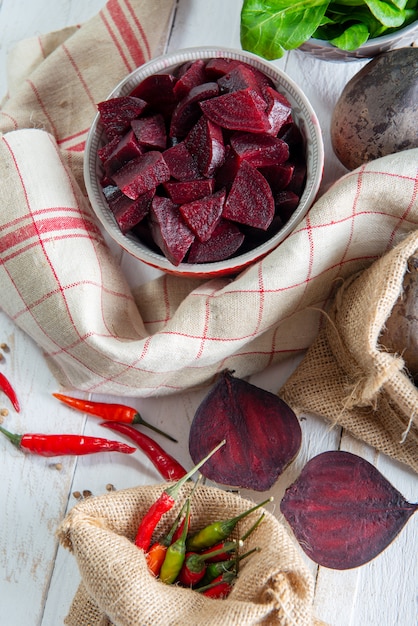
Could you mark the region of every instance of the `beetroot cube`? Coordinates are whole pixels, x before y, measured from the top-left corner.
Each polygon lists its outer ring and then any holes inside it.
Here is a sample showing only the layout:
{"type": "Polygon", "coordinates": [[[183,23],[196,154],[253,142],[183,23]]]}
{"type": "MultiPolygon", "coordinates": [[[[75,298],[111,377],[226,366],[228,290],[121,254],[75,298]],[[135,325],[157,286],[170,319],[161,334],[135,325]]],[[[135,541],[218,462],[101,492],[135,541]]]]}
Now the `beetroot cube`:
{"type": "Polygon", "coordinates": [[[113,174],[129,161],[141,155],[143,151],[136,138],[131,128],[120,140],[119,140],[113,150],[109,155],[107,159],[103,164],[106,174],[111,177],[113,174]]]}
{"type": "Polygon", "coordinates": [[[100,148],[97,151],[98,156],[101,162],[103,163],[109,158],[111,154],[118,144],[120,140],[120,136],[116,136],[106,143],[100,148]]]}
{"type": "Polygon", "coordinates": [[[130,95],[140,98],[148,103],[150,108],[155,112],[158,112],[167,117],[171,115],[177,103],[173,90],[177,80],[175,76],[167,73],[150,75],[146,78],[138,85],[134,88],[130,95]]]}
{"type": "Polygon", "coordinates": [[[178,266],[183,259],[195,238],[194,234],[185,223],[182,218],[178,208],[169,198],[154,196],[151,206],[150,213],[150,226],[152,235],[154,240],[165,256],[172,264],[178,266]]]}
{"type": "Polygon", "coordinates": [[[221,93],[228,93],[249,88],[254,89],[261,97],[264,87],[271,87],[271,82],[266,75],[247,64],[241,63],[232,68],[230,72],[218,79],[219,88],[221,93]]]}
{"type": "Polygon", "coordinates": [[[192,88],[187,95],[179,102],[174,111],[171,120],[169,134],[171,138],[184,138],[199,118],[202,112],[199,106],[199,101],[213,98],[219,94],[219,85],[215,82],[204,83],[192,88]]]}
{"type": "Polygon", "coordinates": [[[199,59],[187,65],[183,72],[181,72],[173,90],[175,97],[179,100],[183,99],[190,91],[194,87],[203,83],[207,82],[205,70],[205,62],[201,59],[199,59]]]}
{"type": "Polygon", "coordinates": [[[294,165],[290,163],[285,163],[281,165],[272,165],[265,167],[258,168],[259,170],[268,182],[272,190],[273,195],[278,192],[286,188],[289,184],[292,178],[294,170],[294,165]]]}
{"type": "Polygon", "coordinates": [[[192,244],[187,259],[187,263],[206,263],[224,260],[232,256],[240,247],[244,240],[244,236],[236,224],[225,220],[221,219],[216,226],[210,238],[205,242],[200,242],[197,238],[192,244]]]}
{"type": "Polygon", "coordinates": [[[171,177],[172,177],[180,181],[188,181],[200,178],[201,176],[196,160],[193,157],[184,142],[179,142],[163,152],[163,157],[169,169],[171,177]]]}
{"type": "Polygon", "coordinates": [[[285,96],[284,96],[271,87],[267,87],[264,91],[264,96],[267,103],[267,107],[266,111],[270,125],[270,129],[269,133],[276,136],[284,125],[292,121],[291,110],[291,105],[285,96]]]}
{"type": "Polygon", "coordinates": [[[285,190],[275,195],[275,204],[277,213],[280,217],[283,223],[287,222],[296,209],[299,203],[300,199],[298,195],[291,191],[285,190]]]}
{"type": "Polygon", "coordinates": [[[238,60],[221,57],[217,58],[213,58],[207,61],[206,66],[206,73],[208,77],[216,79],[228,73],[237,66],[242,64],[242,62],[238,60]]]}
{"type": "Polygon", "coordinates": [[[164,117],[160,113],[146,117],[142,117],[131,122],[131,126],[139,144],[148,149],[156,149],[165,150],[167,141],[164,117]]]}
{"type": "Polygon", "coordinates": [[[257,92],[250,88],[222,95],[202,102],[201,101],[200,106],[205,115],[212,121],[223,128],[248,132],[267,132],[270,128],[270,124],[265,110],[266,106],[265,100],[259,96],[257,92]]]}
{"type": "Polygon", "coordinates": [[[162,184],[173,202],[179,205],[194,201],[204,197],[213,193],[215,180],[214,178],[204,178],[188,181],[168,181],[162,184]]]}
{"type": "Polygon", "coordinates": [[[266,230],[272,221],[274,216],[275,209],[273,195],[269,185],[267,181],[259,171],[246,161],[244,159],[241,163],[233,184],[225,203],[223,213],[224,218],[258,228],[266,230]]]}
{"type": "Polygon", "coordinates": [[[225,149],[222,132],[221,128],[203,115],[191,130],[185,139],[185,143],[190,153],[194,156],[200,172],[202,176],[211,177],[224,161],[225,155],[225,149]]]}
{"type": "Polygon", "coordinates": [[[97,105],[102,125],[105,132],[109,139],[111,139],[116,136],[122,136],[130,127],[130,122],[141,114],[147,105],[145,101],[139,98],[130,96],[117,97],[101,102],[97,105]]]}
{"type": "Polygon", "coordinates": [[[302,195],[303,190],[305,185],[306,179],[307,170],[306,161],[300,159],[294,162],[294,170],[290,181],[287,187],[288,190],[292,191],[298,195],[298,196],[302,195]]]}
{"type": "Polygon", "coordinates": [[[204,242],[208,240],[212,234],[221,217],[223,207],[226,195],[225,189],[205,197],[183,205],[179,207],[182,217],[191,229],[196,235],[200,241],[204,242]]]}
{"type": "Polygon", "coordinates": [[[155,191],[151,190],[140,196],[135,200],[133,200],[124,195],[116,186],[113,194],[105,193],[109,206],[112,211],[122,233],[126,233],[139,223],[148,213],[150,208],[152,199],[155,191]]]}
{"type": "Polygon", "coordinates": [[[289,149],[287,144],[281,139],[267,134],[241,133],[236,133],[231,139],[231,145],[240,158],[244,159],[250,163],[255,167],[259,167],[284,163],[289,157],[289,149]]]}
{"type": "Polygon", "coordinates": [[[215,189],[225,188],[229,191],[237,174],[241,161],[241,159],[231,147],[230,144],[226,146],[224,163],[219,167],[215,175],[215,189]]]}
{"type": "Polygon", "coordinates": [[[135,199],[142,194],[154,188],[159,184],[170,179],[170,171],[161,153],[156,151],[150,151],[130,161],[113,175],[113,181],[119,187],[121,191],[131,199],[135,199]]]}

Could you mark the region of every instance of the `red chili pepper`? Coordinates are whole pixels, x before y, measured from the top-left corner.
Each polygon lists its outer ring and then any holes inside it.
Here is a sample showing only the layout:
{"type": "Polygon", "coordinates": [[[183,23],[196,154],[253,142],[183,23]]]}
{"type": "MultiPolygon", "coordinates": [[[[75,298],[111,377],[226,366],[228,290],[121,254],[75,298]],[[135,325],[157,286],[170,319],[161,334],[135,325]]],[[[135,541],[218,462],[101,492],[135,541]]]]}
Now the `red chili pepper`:
{"type": "Polygon", "coordinates": [[[128,424],[112,421],[108,421],[99,424],[104,427],[127,436],[144,452],[165,480],[170,481],[178,480],[184,476],[187,472],[180,463],[169,454],[157,443],[151,438],[136,429],[132,426],[128,424]]]}
{"type": "MultiPolygon", "coordinates": [[[[187,552],[186,557],[177,580],[183,585],[192,587],[202,580],[206,573],[208,556],[201,553],[191,552],[187,552]]],[[[234,540],[226,544],[219,549],[217,553],[224,553],[226,548],[225,546],[229,546],[229,550],[236,550],[237,544],[234,540]]]]}
{"type": "MultiPolygon", "coordinates": [[[[207,549],[202,551],[200,554],[204,555],[207,563],[213,563],[226,560],[230,558],[231,554],[231,550],[236,548],[237,544],[235,544],[235,548],[230,549],[229,547],[230,541],[222,541],[207,549]]],[[[241,539],[238,543],[238,545],[241,545],[241,539]]]]}
{"type": "Polygon", "coordinates": [[[137,410],[128,406],[121,404],[98,402],[71,397],[60,393],[54,393],[53,396],[62,402],[73,408],[82,412],[97,416],[103,419],[129,424],[139,424],[151,429],[161,435],[177,443],[177,440],[173,437],[144,420],[137,410]]]}
{"type": "Polygon", "coordinates": [[[174,536],[178,531],[180,525],[184,527],[183,521],[181,517],[186,506],[184,505],[180,511],[174,523],[168,533],[162,536],[156,541],[152,545],[146,555],[147,564],[151,572],[156,576],[158,576],[166,555],[168,547],[174,542],[174,536]],[[180,519],[182,524],[179,525],[180,519]]]}
{"type": "Polygon", "coordinates": [[[244,554],[237,555],[233,558],[229,558],[228,560],[210,563],[208,563],[204,576],[202,579],[202,586],[210,583],[217,579],[217,577],[227,571],[230,571],[234,569],[235,573],[238,571],[238,565],[241,560],[249,556],[255,552],[259,551],[259,547],[255,547],[244,554]]]}
{"type": "Polygon", "coordinates": [[[0,431],[17,447],[28,452],[42,456],[49,457],[65,455],[83,455],[101,452],[105,451],[109,452],[114,451],[130,454],[135,452],[135,448],[121,442],[95,437],[91,437],[73,434],[50,434],[28,433],[21,435],[12,433],[0,426],[0,431]]]}
{"type": "Polygon", "coordinates": [[[18,412],[20,412],[20,405],[18,400],[17,395],[9,380],[8,380],[4,374],[0,373],[0,388],[10,400],[14,408],[18,412]]]}
{"type": "Polygon", "coordinates": [[[173,507],[178,497],[181,488],[206,461],[222,446],[227,442],[224,440],[219,444],[205,457],[186,474],[174,484],[166,488],[155,502],[151,506],[142,519],[139,525],[135,539],[135,545],[146,552],[149,548],[155,528],[162,517],[166,513],[173,507]]]}
{"type": "Polygon", "coordinates": [[[203,595],[207,597],[220,599],[228,596],[233,586],[236,575],[234,572],[227,571],[222,574],[209,584],[202,587],[195,589],[203,595]]]}

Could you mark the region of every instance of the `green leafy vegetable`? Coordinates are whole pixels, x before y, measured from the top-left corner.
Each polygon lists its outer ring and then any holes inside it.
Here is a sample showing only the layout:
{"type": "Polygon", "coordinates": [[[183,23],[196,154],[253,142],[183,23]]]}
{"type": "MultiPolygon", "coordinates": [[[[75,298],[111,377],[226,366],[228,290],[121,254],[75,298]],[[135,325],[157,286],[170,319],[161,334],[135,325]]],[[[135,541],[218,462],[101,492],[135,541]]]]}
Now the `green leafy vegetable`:
{"type": "Polygon", "coordinates": [[[282,57],[285,51],[297,48],[311,38],[326,40],[342,50],[355,50],[369,39],[387,34],[404,27],[418,19],[418,0],[339,0],[335,2],[323,0],[244,0],[241,12],[240,32],[241,44],[244,49],[270,60],[282,57]]]}

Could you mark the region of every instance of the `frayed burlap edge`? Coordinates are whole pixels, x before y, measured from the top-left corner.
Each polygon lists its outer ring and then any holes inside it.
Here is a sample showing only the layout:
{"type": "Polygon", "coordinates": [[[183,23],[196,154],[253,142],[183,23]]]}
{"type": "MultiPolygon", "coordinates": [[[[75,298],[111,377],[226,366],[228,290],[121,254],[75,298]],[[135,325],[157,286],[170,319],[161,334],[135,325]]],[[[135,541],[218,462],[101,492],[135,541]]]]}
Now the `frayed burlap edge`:
{"type": "Polygon", "coordinates": [[[339,289],[328,313],[324,313],[323,327],[299,366],[279,391],[279,395],[298,413],[313,413],[327,418],[333,425],[340,424],[356,437],[388,455],[408,465],[418,472],[418,391],[405,369],[404,362],[400,355],[389,354],[379,344],[379,336],[402,289],[403,278],[406,271],[408,258],[418,249],[418,234],[416,230],[371,266],[347,279],[339,289]]]}
{"type": "MultiPolygon", "coordinates": [[[[300,549],[285,527],[274,515],[267,510],[262,523],[245,543],[246,551],[258,546],[259,550],[243,561],[238,579],[229,597],[222,600],[207,599],[194,591],[173,585],[165,585],[149,572],[143,552],[135,547],[133,540],[138,523],[144,513],[160,494],[165,485],[157,485],[134,488],[90,498],[76,505],[60,525],[58,535],[61,544],[75,555],[82,581],[65,621],[68,626],[166,626],[182,624],[182,626],[228,626],[262,624],[285,626],[320,624],[312,616],[313,580],[303,560],[300,549]]],[[[218,519],[226,519],[250,508],[254,503],[229,492],[201,485],[193,494],[191,531],[218,519]]],[[[158,527],[156,535],[167,531],[191,487],[187,485],[173,510],[158,527]]],[[[242,520],[234,533],[238,539],[260,516],[259,510],[242,520]]]]}

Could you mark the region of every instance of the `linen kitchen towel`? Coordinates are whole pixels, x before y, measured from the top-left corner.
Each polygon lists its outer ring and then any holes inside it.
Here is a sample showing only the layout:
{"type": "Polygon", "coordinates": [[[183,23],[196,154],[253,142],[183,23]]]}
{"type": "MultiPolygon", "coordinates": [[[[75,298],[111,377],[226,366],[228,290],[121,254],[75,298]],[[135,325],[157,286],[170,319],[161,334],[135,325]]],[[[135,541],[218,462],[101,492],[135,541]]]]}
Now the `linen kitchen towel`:
{"type": "Polygon", "coordinates": [[[144,397],[174,393],[211,382],[218,372],[228,367],[244,377],[295,354],[303,354],[317,336],[323,319],[322,313],[340,280],[368,266],[418,226],[418,149],[383,157],[345,175],[320,198],[294,232],[274,252],[236,276],[204,281],[193,281],[165,275],[142,286],[129,285],[109,248],[86,197],[82,176],[83,149],[89,127],[96,113],[96,106],[127,73],[162,50],[169,29],[174,1],[110,0],[99,14],[83,25],[21,43],[10,59],[10,90],[0,112],[0,289],[2,310],[40,346],[62,387],[106,394],[144,397]]]}

